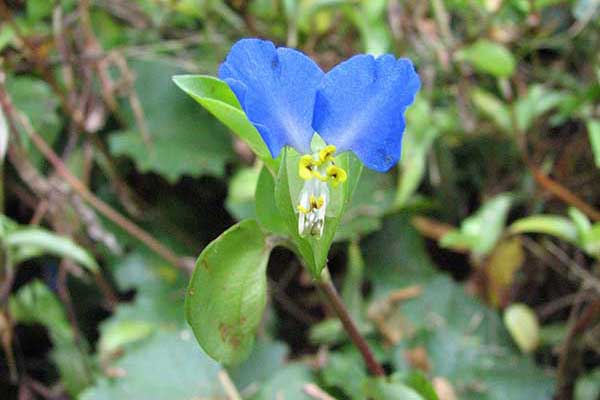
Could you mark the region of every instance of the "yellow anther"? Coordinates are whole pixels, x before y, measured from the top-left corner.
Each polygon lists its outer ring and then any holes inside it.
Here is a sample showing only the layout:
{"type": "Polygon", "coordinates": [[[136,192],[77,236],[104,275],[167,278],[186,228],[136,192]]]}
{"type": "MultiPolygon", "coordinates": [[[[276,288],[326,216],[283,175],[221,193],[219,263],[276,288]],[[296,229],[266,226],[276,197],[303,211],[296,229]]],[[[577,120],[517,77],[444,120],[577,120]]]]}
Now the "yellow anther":
{"type": "Polygon", "coordinates": [[[313,169],[314,161],[312,156],[310,155],[305,155],[300,158],[299,165],[299,175],[302,179],[307,180],[311,179],[313,176],[313,169]]]}
{"type": "Polygon", "coordinates": [[[336,150],[336,146],[332,145],[328,145],[319,151],[319,165],[321,164],[329,161],[333,161],[333,154],[335,154],[336,150]]]}
{"type": "Polygon", "coordinates": [[[322,195],[317,198],[313,195],[311,195],[309,200],[310,202],[311,209],[319,209],[323,206],[324,202],[324,198],[322,195]]]}
{"type": "Polygon", "coordinates": [[[297,205],[297,207],[296,207],[298,211],[304,214],[306,214],[310,213],[311,210],[310,210],[306,208],[301,205],[297,205]]]}
{"type": "Polygon", "coordinates": [[[336,187],[340,184],[345,182],[347,179],[347,174],[345,170],[341,168],[334,165],[332,165],[327,168],[326,172],[327,176],[330,180],[333,186],[336,187]]]}
{"type": "Polygon", "coordinates": [[[316,169],[312,171],[312,177],[313,177],[323,182],[327,182],[328,180],[327,176],[325,176],[322,174],[316,169]]]}

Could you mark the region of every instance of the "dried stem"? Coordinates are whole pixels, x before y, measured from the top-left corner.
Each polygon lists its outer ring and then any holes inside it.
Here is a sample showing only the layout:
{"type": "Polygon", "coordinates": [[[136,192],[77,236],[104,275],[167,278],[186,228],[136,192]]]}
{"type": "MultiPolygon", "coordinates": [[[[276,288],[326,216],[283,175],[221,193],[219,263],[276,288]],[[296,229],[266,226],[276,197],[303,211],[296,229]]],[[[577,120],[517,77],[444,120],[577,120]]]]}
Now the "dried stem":
{"type": "Polygon", "coordinates": [[[385,372],[383,368],[375,358],[366,340],[358,330],[349,313],[349,312],[338,293],[335,287],[326,273],[326,278],[316,282],[318,287],[325,296],[340,320],[343,326],[350,338],[361,354],[370,373],[375,376],[385,376],[385,372]]]}
{"type": "MultiPolygon", "coordinates": [[[[77,178],[71,173],[61,159],[35,130],[26,117],[17,112],[12,106],[12,104],[4,87],[0,81],[0,104],[8,120],[17,120],[24,128],[34,145],[53,167],[58,175],[65,180],[77,194],[104,216],[122,228],[131,235],[139,240],[149,248],[170,263],[191,273],[193,266],[184,259],[179,257],[171,250],[157,240],[144,230],[115,210],[106,203],[97,197],[77,178]]],[[[13,133],[16,137],[19,133],[13,129],[13,133]]]]}

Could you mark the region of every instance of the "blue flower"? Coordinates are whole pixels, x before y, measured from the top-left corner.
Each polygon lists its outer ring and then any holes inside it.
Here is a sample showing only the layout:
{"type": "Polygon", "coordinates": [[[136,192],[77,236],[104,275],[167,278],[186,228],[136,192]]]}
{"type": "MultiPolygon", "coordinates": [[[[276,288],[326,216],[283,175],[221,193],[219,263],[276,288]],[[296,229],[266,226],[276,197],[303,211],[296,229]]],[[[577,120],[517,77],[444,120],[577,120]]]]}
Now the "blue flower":
{"type": "Polygon", "coordinates": [[[405,127],[404,112],[413,101],[420,86],[420,80],[410,60],[387,55],[376,58],[369,55],[356,55],[325,73],[308,57],[299,51],[287,48],[276,48],[271,42],[258,39],[242,39],[234,45],[219,70],[219,77],[227,83],[235,94],[248,118],[258,131],[275,159],[284,146],[291,146],[303,155],[299,165],[299,175],[306,180],[305,188],[300,196],[298,208],[300,233],[321,236],[329,191],[328,185],[336,186],[346,180],[346,172],[335,165],[335,153],[352,151],[367,167],[380,172],[386,172],[400,160],[402,135],[405,127]],[[311,148],[311,141],[316,132],[327,144],[319,149],[311,148]]]}

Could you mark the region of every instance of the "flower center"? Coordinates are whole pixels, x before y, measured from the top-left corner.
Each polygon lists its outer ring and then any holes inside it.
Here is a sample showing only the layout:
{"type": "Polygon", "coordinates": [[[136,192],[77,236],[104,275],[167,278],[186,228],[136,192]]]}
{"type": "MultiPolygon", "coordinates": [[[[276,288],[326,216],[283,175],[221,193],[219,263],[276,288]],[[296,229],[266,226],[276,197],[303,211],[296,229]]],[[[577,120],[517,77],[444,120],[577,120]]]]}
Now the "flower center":
{"type": "Polygon", "coordinates": [[[330,184],[335,188],[346,181],[347,177],[346,171],[335,164],[335,157],[336,147],[332,145],[327,145],[317,153],[304,155],[300,158],[298,169],[299,176],[306,181],[300,193],[299,199],[299,203],[296,208],[299,214],[298,230],[301,236],[311,235],[321,238],[324,226],[327,206],[329,201],[329,186],[330,184]]]}

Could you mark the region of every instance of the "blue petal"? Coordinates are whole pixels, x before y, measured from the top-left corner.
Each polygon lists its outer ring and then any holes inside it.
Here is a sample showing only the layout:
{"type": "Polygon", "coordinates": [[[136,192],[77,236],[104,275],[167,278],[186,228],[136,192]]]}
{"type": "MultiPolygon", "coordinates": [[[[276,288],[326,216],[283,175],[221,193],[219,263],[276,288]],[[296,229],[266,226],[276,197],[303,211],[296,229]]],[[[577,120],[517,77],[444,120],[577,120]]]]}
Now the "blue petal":
{"type": "Polygon", "coordinates": [[[410,60],[406,59],[396,59],[391,55],[385,55],[376,59],[369,55],[357,55],[338,65],[326,74],[317,93],[313,127],[327,143],[336,145],[338,152],[352,150],[366,166],[377,171],[386,172],[400,160],[402,135],[405,127],[404,112],[413,101],[420,86],[420,80],[410,60]]]}
{"type": "Polygon", "coordinates": [[[309,153],[311,139],[314,133],[311,126],[317,87],[325,73],[309,58],[302,53],[288,48],[276,48],[271,42],[258,39],[242,39],[233,46],[224,63],[220,66],[219,77],[227,83],[235,94],[249,119],[258,130],[274,158],[276,158],[283,146],[290,145],[301,153],[309,153]]]}

